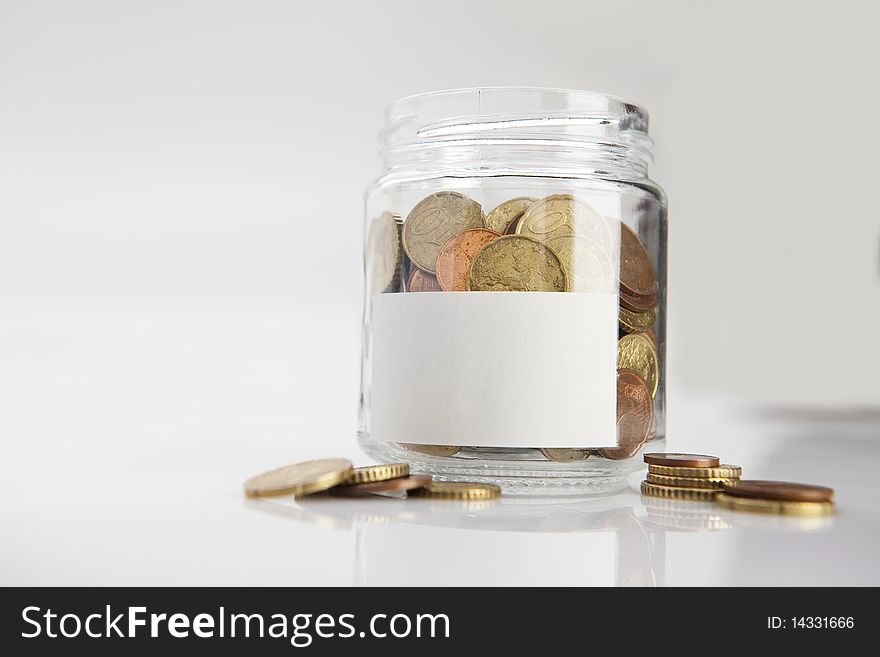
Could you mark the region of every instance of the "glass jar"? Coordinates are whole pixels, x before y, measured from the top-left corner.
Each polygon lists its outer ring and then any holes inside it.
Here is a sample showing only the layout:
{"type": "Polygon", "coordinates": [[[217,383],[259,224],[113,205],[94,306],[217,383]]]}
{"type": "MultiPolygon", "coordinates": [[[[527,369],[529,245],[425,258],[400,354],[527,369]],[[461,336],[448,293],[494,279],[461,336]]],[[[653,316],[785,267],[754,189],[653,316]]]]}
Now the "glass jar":
{"type": "Polygon", "coordinates": [[[664,192],[647,177],[652,156],[647,113],[639,106],[600,93],[532,88],[475,88],[423,94],[396,101],[389,109],[382,139],[383,174],[365,193],[365,299],[359,439],[366,453],[382,461],[406,461],[439,479],[495,482],[512,493],[571,493],[608,492],[625,487],[627,474],[643,467],[640,451],[665,451],[666,203],[664,192]]]}

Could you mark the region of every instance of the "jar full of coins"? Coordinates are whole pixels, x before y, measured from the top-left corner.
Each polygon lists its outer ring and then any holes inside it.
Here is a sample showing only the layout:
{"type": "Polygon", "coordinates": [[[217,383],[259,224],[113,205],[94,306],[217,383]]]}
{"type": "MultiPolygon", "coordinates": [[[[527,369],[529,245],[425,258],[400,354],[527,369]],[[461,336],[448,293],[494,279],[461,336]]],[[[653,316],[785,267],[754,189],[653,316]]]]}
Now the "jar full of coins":
{"type": "Polygon", "coordinates": [[[399,100],[389,107],[382,136],[383,173],[365,192],[365,293],[359,439],[366,452],[381,461],[403,461],[442,480],[468,479],[500,484],[508,493],[551,494],[606,492],[625,487],[626,475],[642,467],[640,452],[665,449],[666,197],[649,176],[652,144],[646,111],[638,105],[601,93],[533,88],[478,88],[428,93],[399,100]]]}

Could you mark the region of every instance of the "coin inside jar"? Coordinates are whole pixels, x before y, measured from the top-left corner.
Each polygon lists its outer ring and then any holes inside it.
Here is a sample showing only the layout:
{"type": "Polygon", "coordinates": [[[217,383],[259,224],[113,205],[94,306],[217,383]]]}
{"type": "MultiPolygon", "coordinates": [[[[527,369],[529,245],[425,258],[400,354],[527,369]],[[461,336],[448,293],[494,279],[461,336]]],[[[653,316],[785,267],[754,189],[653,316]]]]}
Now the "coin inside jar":
{"type": "Polygon", "coordinates": [[[407,285],[407,292],[436,292],[443,291],[442,288],[434,275],[425,272],[419,268],[415,267],[410,275],[407,285]]]}
{"type": "Polygon", "coordinates": [[[781,481],[753,480],[740,480],[734,485],[725,485],[724,490],[725,494],[737,497],[782,500],[796,502],[832,502],[834,498],[834,490],[828,487],[781,481]]]}
{"type": "Polygon", "coordinates": [[[468,229],[447,241],[438,253],[436,265],[436,277],[442,289],[446,291],[466,291],[468,287],[468,278],[473,260],[482,248],[499,237],[499,233],[486,229],[468,229]]]}
{"type": "Polygon", "coordinates": [[[635,333],[623,336],[618,343],[618,368],[630,370],[638,374],[647,384],[652,396],[656,393],[659,382],[659,366],[657,350],[652,341],[643,333],[635,333]]]}
{"type": "Polygon", "coordinates": [[[618,443],[616,447],[600,448],[599,453],[606,458],[617,460],[632,457],[646,441],[653,422],[653,400],[645,381],[634,372],[627,370],[618,370],[617,379],[617,433],[618,443]]]}
{"type": "Polygon", "coordinates": [[[400,274],[403,254],[400,245],[400,226],[398,222],[399,217],[389,212],[384,212],[373,220],[370,225],[367,238],[366,259],[367,275],[371,291],[379,293],[389,291],[395,287],[395,280],[400,274]]]}
{"type": "Polygon", "coordinates": [[[677,466],[693,468],[715,468],[720,466],[720,459],[716,456],[696,454],[680,453],[647,453],[643,456],[645,463],[652,465],[671,466],[677,466]]]}
{"type": "Polygon", "coordinates": [[[541,199],[532,204],[525,212],[517,228],[517,235],[529,237],[543,242],[552,237],[575,236],[584,239],[599,247],[607,254],[615,253],[617,249],[616,240],[607,221],[587,204],[575,199],[572,194],[556,194],[541,199]]]}
{"type": "Polygon", "coordinates": [[[628,226],[621,222],[620,227],[620,286],[630,295],[650,300],[652,306],[656,303],[656,276],[650,256],[636,233],[628,226]]]}
{"type": "Polygon", "coordinates": [[[498,233],[505,233],[509,226],[520,218],[524,213],[526,209],[534,203],[536,199],[529,197],[516,197],[503,202],[486,214],[484,226],[488,229],[498,233]]]}
{"type": "Polygon", "coordinates": [[[548,460],[555,461],[568,461],[585,460],[591,455],[591,449],[573,448],[541,448],[540,451],[548,460]]]}
{"type": "Polygon", "coordinates": [[[447,191],[433,194],[420,201],[407,216],[402,233],[403,248],[410,259],[417,267],[431,274],[435,273],[436,258],[442,246],[452,237],[469,228],[480,228],[483,224],[483,215],[481,207],[478,203],[457,192],[447,191]]]}
{"type": "Polygon", "coordinates": [[[556,254],[546,246],[535,240],[517,235],[499,237],[482,248],[473,261],[468,280],[468,289],[472,291],[531,291],[562,292],[567,290],[566,276],[562,265],[556,254]]]}

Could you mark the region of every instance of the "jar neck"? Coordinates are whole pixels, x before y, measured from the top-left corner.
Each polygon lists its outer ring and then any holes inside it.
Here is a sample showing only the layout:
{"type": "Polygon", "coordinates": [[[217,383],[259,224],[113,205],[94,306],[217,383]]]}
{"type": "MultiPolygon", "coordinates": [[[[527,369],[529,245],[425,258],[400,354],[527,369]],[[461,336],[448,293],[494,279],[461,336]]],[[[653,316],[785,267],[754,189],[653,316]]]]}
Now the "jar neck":
{"type": "Polygon", "coordinates": [[[647,113],[639,107],[610,96],[588,92],[523,88],[460,89],[421,95],[397,101],[388,109],[386,125],[382,133],[385,176],[419,178],[447,175],[488,176],[508,175],[538,177],[604,177],[626,180],[647,178],[652,156],[647,113]]]}

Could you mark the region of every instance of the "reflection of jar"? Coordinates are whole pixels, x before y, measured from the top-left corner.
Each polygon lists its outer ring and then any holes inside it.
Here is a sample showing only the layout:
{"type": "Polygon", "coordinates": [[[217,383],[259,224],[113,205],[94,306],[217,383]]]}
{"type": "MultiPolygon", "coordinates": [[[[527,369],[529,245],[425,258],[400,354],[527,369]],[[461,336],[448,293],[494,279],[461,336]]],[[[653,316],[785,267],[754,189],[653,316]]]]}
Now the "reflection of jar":
{"type": "Polygon", "coordinates": [[[641,467],[639,453],[647,443],[653,451],[663,451],[665,410],[666,207],[664,193],[647,177],[651,143],[645,110],[613,97],[590,92],[492,87],[432,93],[403,99],[390,106],[383,136],[384,173],[366,192],[366,277],[360,439],[366,451],[380,460],[404,460],[439,477],[479,479],[500,483],[512,492],[607,490],[624,486],[624,475],[641,467]]]}

